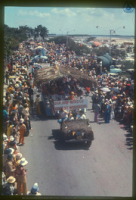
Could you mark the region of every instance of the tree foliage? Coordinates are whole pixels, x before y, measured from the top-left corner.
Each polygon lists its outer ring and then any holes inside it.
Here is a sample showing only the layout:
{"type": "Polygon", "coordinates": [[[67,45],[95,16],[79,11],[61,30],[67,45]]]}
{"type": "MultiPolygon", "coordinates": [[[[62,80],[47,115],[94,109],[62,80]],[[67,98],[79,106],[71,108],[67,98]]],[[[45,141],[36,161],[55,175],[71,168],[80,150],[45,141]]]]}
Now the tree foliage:
{"type": "Polygon", "coordinates": [[[38,37],[40,35],[44,41],[45,37],[49,36],[48,35],[48,31],[49,32],[46,27],[41,26],[43,25],[39,25],[34,29],[35,37],[38,37]]]}
{"type": "Polygon", "coordinates": [[[94,41],[93,40],[97,37],[92,37],[92,36],[88,38],[87,37],[86,42],[94,41]]]}
{"type": "Polygon", "coordinates": [[[93,48],[92,51],[92,53],[94,53],[98,56],[103,56],[104,54],[109,52],[109,48],[107,47],[96,47],[98,48],[93,48]]]}
{"type": "Polygon", "coordinates": [[[32,36],[36,38],[37,37],[40,35],[43,39],[47,36],[48,32],[47,28],[42,26],[43,25],[39,25],[35,28],[28,27],[27,25],[25,26],[19,26],[19,28],[12,28],[7,25],[4,25],[4,58],[8,59],[12,54],[14,50],[17,50],[18,48],[19,43],[21,43],[23,41],[27,40],[27,38],[32,36]]]}
{"type": "MultiPolygon", "coordinates": [[[[78,55],[82,55],[84,53],[88,54],[90,53],[90,49],[85,45],[77,43],[75,43],[69,36],[68,41],[68,50],[72,51],[76,51],[74,52],[78,55]]],[[[67,42],[67,37],[65,36],[59,36],[55,37],[49,40],[49,42],[53,42],[54,40],[55,44],[66,44],[67,42]]]]}

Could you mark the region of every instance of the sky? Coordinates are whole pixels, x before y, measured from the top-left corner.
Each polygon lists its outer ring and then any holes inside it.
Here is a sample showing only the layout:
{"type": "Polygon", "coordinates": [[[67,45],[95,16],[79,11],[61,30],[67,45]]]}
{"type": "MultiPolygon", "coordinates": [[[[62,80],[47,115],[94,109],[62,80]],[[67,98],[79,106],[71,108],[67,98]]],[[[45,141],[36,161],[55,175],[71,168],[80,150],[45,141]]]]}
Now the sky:
{"type": "Polygon", "coordinates": [[[93,8],[71,7],[10,7],[6,6],[4,9],[4,23],[10,27],[14,27],[19,28],[19,26],[24,26],[26,25],[32,28],[38,27],[36,26],[40,25],[45,26],[48,30],[50,34],[68,34],[78,34],[101,35],[109,35],[110,30],[115,30],[115,35],[135,35],[135,11],[131,13],[126,13],[123,8],[93,8]],[[122,27],[125,26],[125,29],[122,27]],[[98,28],[95,27],[98,26],[98,28]]]}

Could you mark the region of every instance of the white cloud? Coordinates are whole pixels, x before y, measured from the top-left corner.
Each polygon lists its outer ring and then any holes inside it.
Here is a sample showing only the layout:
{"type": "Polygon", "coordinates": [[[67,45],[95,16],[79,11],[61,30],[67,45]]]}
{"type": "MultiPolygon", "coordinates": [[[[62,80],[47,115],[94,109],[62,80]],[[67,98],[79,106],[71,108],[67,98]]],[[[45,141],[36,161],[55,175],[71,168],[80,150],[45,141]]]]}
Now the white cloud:
{"type": "Polygon", "coordinates": [[[71,17],[76,16],[76,13],[71,11],[71,10],[67,8],[63,9],[59,9],[55,8],[51,10],[52,13],[62,15],[69,17],[70,17],[73,16],[71,17]]]}
{"type": "Polygon", "coordinates": [[[50,13],[41,13],[36,10],[34,11],[27,11],[19,10],[18,14],[20,15],[24,15],[35,16],[43,18],[44,17],[50,16],[50,13]]]}

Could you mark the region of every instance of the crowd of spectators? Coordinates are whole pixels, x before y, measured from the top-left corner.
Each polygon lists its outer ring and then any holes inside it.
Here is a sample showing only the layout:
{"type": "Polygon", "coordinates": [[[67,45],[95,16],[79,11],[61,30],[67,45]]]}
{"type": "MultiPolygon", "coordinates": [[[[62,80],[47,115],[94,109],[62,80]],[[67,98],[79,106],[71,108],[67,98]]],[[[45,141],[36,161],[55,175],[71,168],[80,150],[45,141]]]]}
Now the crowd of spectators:
{"type": "Polygon", "coordinates": [[[37,182],[35,183],[30,191],[27,190],[27,184],[26,175],[27,171],[24,167],[29,163],[23,156],[20,152],[20,146],[25,144],[24,138],[28,135],[31,128],[30,114],[30,110],[33,106],[33,78],[31,72],[30,74],[28,69],[29,65],[29,55],[23,55],[23,59],[20,53],[12,57],[12,58],[6,67],[4,81],[5,81],[4,86],[5,92],[4,90],[5,95],[3,101],[3,150],[2,155],[3,159],[2,166],[2,195],[40,195],[37,182]]]}
{"type": "MultiPolygon", "coordinates": [[[[96,77],[98,82],[98,89],[93,88],[92,103],[92,109],[93,109],[95,113],[100,113],[104,118],[106,123],[109,123],[111,119],[114,119],[129,126],[131,129],[133,126],[133,119],[134,99],[134,80],[129,79],[118,76],[114,78],[107,73],[108,74],[99,75],[96,77]]],[[[98,122],[98,117],[97,116],[94,120],[98,122]]]]}
{"type": "MultiPolygon", "coordinates": [[[[28,162],[19,151],[19,145],[25,145],[25,135],[28,135],[31,129],[30,110],[33,106],[34,100],[34,94],[33,90],[34,86],[34,80],[33,73],[29,72],[29,64],[33,55],[32,51],[24,44],[24,49],[25,53],[21,54],[21,51],[16,52],[12,57],[5,70],[5,77],[6,93],[3,102],[3,151],[2,174],[2,194],[11,195],[16,194],[21,195],[23,192],[23,195],[40,195],[37,182],[33,185],[32,189],[28,193],[27,186],[26,175],[27,171],[25,168],[28,162]]],[[[100,73],[99,63],[98,63],[93,55],[87,57],[83,56],[77,57],[74,51],[68,51],[65,44],[57,45],[54,43],[49,43],[47,42],[42,44],[45,49],[46,47],[46,54],[48,58],[48,62],[52,66],[57,64],[65,66],[76,67],[83,73],[85,73],[93,77],[98,82],[98,88],[94,87],[86,87],[86,96],[92,91],[92,108],[94,111],[94,121],[98,122],[99,113],[104,119],[106,124],[108,123],[113,119],[121,121],[131,127],[133,125],[134,89],[134,81],[130,79],[126,79],[119,76],[115,78],[111,77],[106,71],[100,73]],[[108,92],[102,88],[109,88],[108,92]]],[[[79,83],[76,79],[64,77],[61,81],[56,81],[46,84],[42,83],[42,92],[46,95],[50,95],[57,94],[60,100],[60,95],[64,95],[68,99],[73,100],[77,94],[80,96],[83,94],[82,90],[77,87],[79,83]]],[[[62,108],[60,124],[66,118],[71,120],[74,119],[86,118],[83,112],[79,109],[75,115],[74,111],[69,113],[62,108]]],[[[37,97],[36,104],[37,114],[40,114],[39,104],[38,95],[37,97]]]]}

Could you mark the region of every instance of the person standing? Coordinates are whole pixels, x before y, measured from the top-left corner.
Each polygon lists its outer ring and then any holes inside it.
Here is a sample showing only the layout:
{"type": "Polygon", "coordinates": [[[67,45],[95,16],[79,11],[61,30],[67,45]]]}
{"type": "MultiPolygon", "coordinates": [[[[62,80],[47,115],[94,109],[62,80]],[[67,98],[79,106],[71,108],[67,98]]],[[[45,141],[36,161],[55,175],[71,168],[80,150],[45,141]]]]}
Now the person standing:
{"type": "Polygon", "coordinates": [[[9,71],[7,69],[6,73],[5,78],[6,76],[6,85],[8,85],[9,81],[9,71]]]}
{"type": "Polygon", "coordinates": [[[24,106],[22,113],[23,112],[24,119],[24,123],[26,126],[27,132],[29,133],[30,126],[29,128],[30,123],[30,119],[29,108],[26,102],[24,106]]]}
{"type": "Polygon", "coordinates": [[[98,122],[98,117],[100,110],[100,103],[99,105],[98,100],[94,106],[94,113],[95,111],[94,116],[94,121],[97,122],[98,122]]]}
{"type": "Polygon", "coordinates": [[[19,127],[20,131],[19,144],[21,143],[24,144],[24,135],[26,130],[26,126],[23,122],[23,119],[20,119],[20,126],[19,127]]]}
{"type": "Polygon", "coordinates": [[[3,106],[3,132],[7,132],[7,121],[9,117],[9,115],[6,109],[6,106],[3,106]]]}
{"type": "Polygon", "coordinates": [[[14,175],[16,168],[13,167],[13,155],[12,154],[8,154],[5,166],[6,174],[6,176],[14,176],[14,175]]]}
{"type": "Polygon", "coordinates": [[[24,168],[28,163],[25,158],[22,158],[19,163],[19,164],[16,168],[16,175],[17,187],[18,195],[21,195],[21,186],[23,190],[23,195],[27,195],[27,183],[26,176],[27,170],[24,168]]]}
{"type": "Polygon", "coordinates": [[[33,105],[33,88],[32,90],[31,85],[29,89],[28,87],[28,91],[30,102],[31,108],[33,105]]]}
{"type": "Polygon", "coordinates": [[[110,106],[108,101],[107,100],[105,107],[105,123],[109,123],[110,121],[110,106]]]}
{"type": "Polygon", "coordinates": [[[39,115],[40,117],[41,113],[40,104],[39,105],[40,101],[40,97],[39,99],[40,96],[38,95],[36,95],[36,111],[37,115],[39,115]]]}

